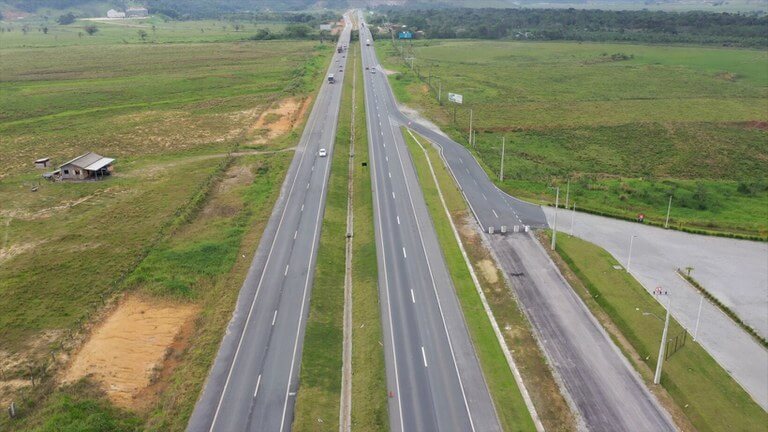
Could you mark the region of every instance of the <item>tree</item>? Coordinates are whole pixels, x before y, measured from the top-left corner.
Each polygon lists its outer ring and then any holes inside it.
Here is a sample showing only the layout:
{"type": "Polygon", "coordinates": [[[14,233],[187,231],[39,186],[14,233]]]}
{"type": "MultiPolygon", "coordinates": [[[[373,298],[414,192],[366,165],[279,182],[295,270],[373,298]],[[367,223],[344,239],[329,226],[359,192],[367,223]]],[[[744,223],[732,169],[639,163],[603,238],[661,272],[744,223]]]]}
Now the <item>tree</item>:
{"type": "Polygon", "coordinates": [[[84,30],[88,35],[92,36],[99,31],[98,27],[92,24],[91,24],[84,26],[84,30]]]}
{"type": "Polygon", "coordinates": [[[142,29],[140,29],[139,31],[138,29],[138,34],[141,40],[144,41],[145,41],[148,35],[147,32],[142,29]]]}
{"type": "Polygon", "coordinates": [[[63,15],[61,15],[58,19],[57,17],[57,22],[62,25],[68,25],[74,23],[76,19],[76,16],[71,12],[68,13],[63,15]]]}
{"type": "Polygon", "coordinates": [[[289,38],[295,38],[299,39],[302,38],[306,38],[311,31],[310,27],[306,25],[300,24],[291,24],[286,26],[285,33],[289,38]]]}
{"type": "Polygon", "coordinates": [[[42,30],[44,34],[48,34],[49,30],[50,29],[46,26],[45,25],[42,29],[42,30]]]}

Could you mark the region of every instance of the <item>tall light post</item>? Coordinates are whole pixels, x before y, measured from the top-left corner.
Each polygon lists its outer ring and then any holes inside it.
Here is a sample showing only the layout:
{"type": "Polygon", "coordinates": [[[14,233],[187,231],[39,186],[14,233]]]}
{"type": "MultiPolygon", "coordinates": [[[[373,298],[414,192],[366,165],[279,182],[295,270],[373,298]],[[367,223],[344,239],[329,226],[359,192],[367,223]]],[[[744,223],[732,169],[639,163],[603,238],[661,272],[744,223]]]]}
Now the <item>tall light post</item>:
{"type": "Polygon", "coordinates": [[[637,237],[637,235],[633,235],[630,237],[630,241],[628,257],[626,268],[626,271],[629,272],[630,270],[631,261],[632,253],[633,240],[637,237]]]}
{"type": "Polygon", "coordinates": [[[505,146],[505,138],[506,137],[502,136],[502,147],[501,154],[500,169],[500,173],[499,177],[500,181],[503,181],[504,162],[505,146]]]}
{"type": "Polygon", "coordinates": [[[693,337],[693,341],[695,342],[696,341],[699,327],[704,297],[703,298],[703,294],[700,298],[700,303],[698,309],[697,318],[694,332],[693,337]]]}
{"type": "Polygon", "coordinates": [[[572,209],[571,226],[570,232],[572,237],[574,234],[574,221],[576,208],[576,204],[575,201],[574,201],[572,209]]]}
{"type": "Polygon", "coordinates": [[[664,228],[668,228],[669,219],[670,215],[672,199],[672,195],[671,194],[669,198],[668,209],[665,221],[664,228]]]}
{"type": "Polygon", "coordinates": [[[659,384],[661,376],[663,363],[665,352],[670,317],[671,301],[671,297],[668,296],[668,301],[665,322],[661,341],[659,351],[659,355],[657,361],[656,369],[654,377],[654,384],[659,384]]]}
{"type": "Polygon", "coordinates": [[[569,207],[569,194],[570,184],[570,180],[568,180],[567,183],[566,194],[565,205],[565,209],[568,209],[569,207]]]}
{"type": "Polygon", "coordinates": [[[469,131],[469,139],[470,145],[474,146],[473,141],[473,131],[472,127],[473,119],[473,110],[474,109],[470,108],[469,131]]]}
{"type": "Polygon", "coordinates": [[[558,208],[559,204],[559,187],[556,187],[556,199],[554,216],[553,225],[552,239],[551,244],[551,250],[555,250],[556,244],[557,221],[558,208]]]}

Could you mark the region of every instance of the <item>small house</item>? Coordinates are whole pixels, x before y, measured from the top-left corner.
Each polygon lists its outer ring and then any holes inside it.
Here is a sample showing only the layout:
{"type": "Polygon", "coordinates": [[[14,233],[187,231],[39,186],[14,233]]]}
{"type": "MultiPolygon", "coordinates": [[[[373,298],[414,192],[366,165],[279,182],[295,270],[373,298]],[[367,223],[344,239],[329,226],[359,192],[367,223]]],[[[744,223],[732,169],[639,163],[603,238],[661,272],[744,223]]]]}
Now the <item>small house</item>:
{"type": "Polygon", "coordinates": [[[114,158],[107,158],[92,152],[89,152],[61,165],[58,174],[62,180],[74,180],[99,179],[112,174],[114,158]]]}
{"type": "Polygon", "coordinates": [[[41,169],[49,167],[51,164],[50,157],[44,157],[46,158],[41,158],[34,161],[35,168],[41,169]]]}
{"type": "Polygon", "coordinates": [[[147,8],[141,7],[135,7],[126,9],[125,14],[127,18],[137,18],[148,17],[148,12],[147,8]]]}
{"type": "Polygon", "coordinates": [[[126,17],[126,13],[121,11],[118,11],[114,9],[110,9],[107,13],[107,18],[111,18],[113,19],[120,18],[124,18],[126,17]]]}

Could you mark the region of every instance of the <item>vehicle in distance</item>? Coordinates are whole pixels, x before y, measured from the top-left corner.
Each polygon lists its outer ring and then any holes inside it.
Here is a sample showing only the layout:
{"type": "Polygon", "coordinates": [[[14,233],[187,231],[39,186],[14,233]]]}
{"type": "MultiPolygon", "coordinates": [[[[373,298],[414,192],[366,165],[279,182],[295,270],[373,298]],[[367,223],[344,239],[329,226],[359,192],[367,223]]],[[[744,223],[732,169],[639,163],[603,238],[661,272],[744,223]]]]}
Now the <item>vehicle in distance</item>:
{"type": "Polygon", "coordinates": [[[337,53],[341,53],[343,50],[343,49],[340,45],[337,49],[337,53]]]}
{"type": "Polygon", "coordinates": [[[318,153],[320,157],[326,157],[327,155],[327,150],[325,148],[321,148],[318,153]]]}
{"type": "Polygon", "coordinates": [[[328,82],[331,83],[335,83],[335,78],[333,74],[329,74],[328,77],[328,82]]]}
{"type": "Polygon", "coordinates": [[[366,46],[370,46],[371,42],[370,39],[366,39],[366,46]]]}

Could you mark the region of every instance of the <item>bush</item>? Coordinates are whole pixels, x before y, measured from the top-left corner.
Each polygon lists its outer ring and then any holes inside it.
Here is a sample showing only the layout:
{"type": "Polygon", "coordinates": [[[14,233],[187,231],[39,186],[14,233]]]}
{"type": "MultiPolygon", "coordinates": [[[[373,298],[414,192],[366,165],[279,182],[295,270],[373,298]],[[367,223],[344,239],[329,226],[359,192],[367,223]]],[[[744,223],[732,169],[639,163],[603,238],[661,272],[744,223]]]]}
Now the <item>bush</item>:
{"type": "Polygon", "coordinates": [[[60,16],[57,20],[58,23],[62,25],[68,25],[74,23],[76,19],[76,16],[71,12],[68,13],[60,16]]]}

